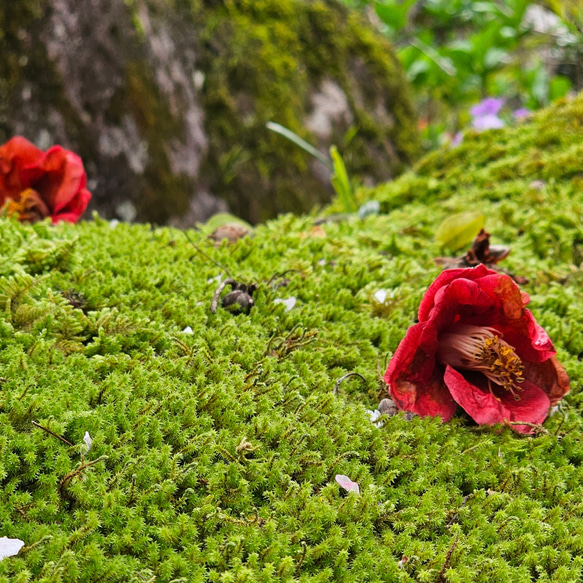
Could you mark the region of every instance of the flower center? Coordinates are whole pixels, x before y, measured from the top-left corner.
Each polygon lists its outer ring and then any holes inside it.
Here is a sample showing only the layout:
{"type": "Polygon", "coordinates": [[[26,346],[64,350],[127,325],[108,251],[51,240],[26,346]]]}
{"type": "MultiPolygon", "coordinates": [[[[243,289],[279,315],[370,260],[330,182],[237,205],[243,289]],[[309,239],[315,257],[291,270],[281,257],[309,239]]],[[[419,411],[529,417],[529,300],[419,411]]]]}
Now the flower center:
{"type": "Polygon", "coordinates": [[[519,384],[523,382],[524,366],[512,347],[501,338],[500,332],[490,327],[482,327],[467,325],[458,325],[453,331],[440,335],[437,356],[444,363],[454,368],[481,372],[488,380],[488,385],[492,393],[491,381],[496,383],[512,393],[516,401],[521,397],[515,392],[521,390],[519,384]]]}
{"type": "Polygon", "coordinates": [[[33,223],[43,219],[51,213],[48,208],[37,191],[29,188],[21,192],[18,200],[8,200],[5,206],[8,214],[15,214],[20,221],[33,223]]]}

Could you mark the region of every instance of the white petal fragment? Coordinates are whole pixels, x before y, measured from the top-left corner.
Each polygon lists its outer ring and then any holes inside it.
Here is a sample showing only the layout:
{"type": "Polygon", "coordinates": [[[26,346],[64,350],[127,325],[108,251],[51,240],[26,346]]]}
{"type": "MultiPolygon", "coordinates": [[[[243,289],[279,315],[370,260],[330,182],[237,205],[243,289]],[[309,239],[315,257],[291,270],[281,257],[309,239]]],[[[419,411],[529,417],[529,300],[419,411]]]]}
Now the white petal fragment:
{"type": "Polygon", "coordinates": [[[371,423],[372,421],[375,426],[375,427],[380,428],[384,425],[382,421],[378,422],[376,422],[382,414],[378,409],[376,410],[367,410],[367,412],[370,417],[371,423]]]}
{"type": "Polygon", "coordinates": [[[83,439],[85,446],[85,451],[87,454],[90,450],[92,446],[93,441],[88,431],[86,431],[84,435],[83,439]]]}
{"type": "Polygon", "coordinates": [[[374,298],[380,303],[384,303],[387,297],[387,291],[385,290],[380,290],[376,292],[375,291],[374,298]]]}
{"type": "Polygon", "coordinates": [[[348,492],[352,491],[358,494],[360,493],[360,491],[358,483],[354,482],[344,475],[335,475],[335,479],[338,484],[348,492]]]}
{"type": "Polygon", "coordinates": [[[18,539],[12,539],[5,537],[0,537],[0,561],[7,557],[13,556],[17,555],[24,545],[25,544],[22,540],[18,539]]]}
{"type": "Polygon", "coordinates": [[[182,332],[186,334],[193,334],[193,331],[191,327],[189,326],[188,326],[184,328],[182,332]]]}
{"type": "Polygon", "coordinates": [[[285,311],[288,312],[292,310],[295,306],[297,301],[295,297],[294,298],[293,296],[286,299],[279,298],[275,299],[273,303],[276,304],[283,304],[285,307],[285,311]]]}

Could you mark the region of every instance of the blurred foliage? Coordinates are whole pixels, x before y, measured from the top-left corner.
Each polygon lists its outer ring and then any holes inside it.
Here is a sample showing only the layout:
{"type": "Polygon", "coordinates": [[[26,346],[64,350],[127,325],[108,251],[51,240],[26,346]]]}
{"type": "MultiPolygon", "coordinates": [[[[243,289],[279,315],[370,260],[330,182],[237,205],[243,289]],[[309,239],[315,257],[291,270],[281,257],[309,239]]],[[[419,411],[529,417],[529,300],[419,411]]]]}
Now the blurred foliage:
{"type": "Polygon", "coordinates": [[[519,108],[538,109],[576,89],[583,87],[583,72],[581,68],[583,50],[582,13],[578,0],[550,0],[545,4],[531,0],[474,1],[468,0],[344,0],[349,6],[362,9],[394,43],[409,79],[417,93],[421,129],[424,133],[426,147],[432,148],[449,139],[469,122],[469,106],[489,96],[505,97],[507,121],[512,118],[511,111],[519,108]]]}

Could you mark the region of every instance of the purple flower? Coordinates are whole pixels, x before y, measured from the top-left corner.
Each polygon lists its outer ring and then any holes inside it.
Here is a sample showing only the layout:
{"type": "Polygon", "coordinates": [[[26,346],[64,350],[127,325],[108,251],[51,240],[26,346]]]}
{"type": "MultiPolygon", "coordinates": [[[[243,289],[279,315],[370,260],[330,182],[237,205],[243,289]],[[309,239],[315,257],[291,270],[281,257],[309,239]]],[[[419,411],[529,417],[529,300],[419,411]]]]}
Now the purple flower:
{"type": "Polygon", "coordinates": [[[513,117],[518,120],[529,116],[532,112],[530,109],[523,107],[522,108],[516,109],[513,113],[513,117]]]}
{"type": "Polygon", "coordinates": [[[485,116],[475,117],[473,120],[472,125],[475,130],[482,131],[492,129],[499,129],[505,127],[505,122],[496,115],[483,115],[485,116]]]}
{"type": "Polygon", "coordinates": [[[455,147],[461,144],[463,140],[463,136],[462,132],[458,132],[451,138],[450,145],[451,147],[455,147]]]}
{"type": "Polygon", "coordinates": [[[505,100],[501,98],[486,98],[470,110],[471,116],[475,118],[479,117],[492,116],[496,116],[505,103],[505,100]]]}

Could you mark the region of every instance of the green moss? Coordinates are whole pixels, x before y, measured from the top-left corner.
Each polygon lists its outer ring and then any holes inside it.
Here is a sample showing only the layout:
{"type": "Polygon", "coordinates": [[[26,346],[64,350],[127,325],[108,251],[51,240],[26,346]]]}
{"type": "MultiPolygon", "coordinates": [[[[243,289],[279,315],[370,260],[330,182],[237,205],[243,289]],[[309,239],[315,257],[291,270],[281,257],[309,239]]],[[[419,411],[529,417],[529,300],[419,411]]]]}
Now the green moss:
{"type": "Polygon", "coordinates": [[[299,582],[416,581],[454,581],[579,581],[583,573],[583,517],[582,320],[583,179],[574,173],[576,150],[583,137],[583,97],[559,104],[514,129],[468,136],[460,149],[438,151],[420,163],[417,171],[375,191],[389,213],[313,229],[312,218],[287,216],[257,227],[254,238],[214,247],[198,233],[190,234],[205,251],[243,281],[261,282],[251,314],[235,316],[220,308],[214,316],[209,309],[221,270],[194,250],[181,232],[172,229],[110,224],[102,220],[76,225],[23,225],[1,218],[0,222],[0,536],[19,537],[27,543],[20,555],[0,561],[0,581],[280,581],[299,582]],[[384,389],[378,376],[415,317],[422,294],[438,273],[432,259],[441,253],[432,236],[444,217],[469,207],[483,210],[494,242],[513,246],[505,267],[528,278],[532,312],[549,333],[572,380],[572,392],[536,437],[523,437],[505,429],[475,426],[462,415],[445,424],[430,418],[407,421],[401,413],[375,428],[365,410],[375,408],[384,389]],[[534,151],[533,142],[544,126],[562,144],[555,150],[534,151]],[[344,494],[333,479],[343,473],[359,483],[361,495],[344,494]],[[273,300],[295,296],[297,305],[289,312],[273,300]],[[351,370],[365,376],[347,378],[335,392],[336,381],[351,370]],[[287,287],[269,279],[287,269],[287,287]],[[387,300],[380,306],[373,293],[387,289],[387,300]],[[94,440],[89,453],[83,446],[85,430],[94,440]],[[66,438],[70,446],[32,422],[66,438]]]}

